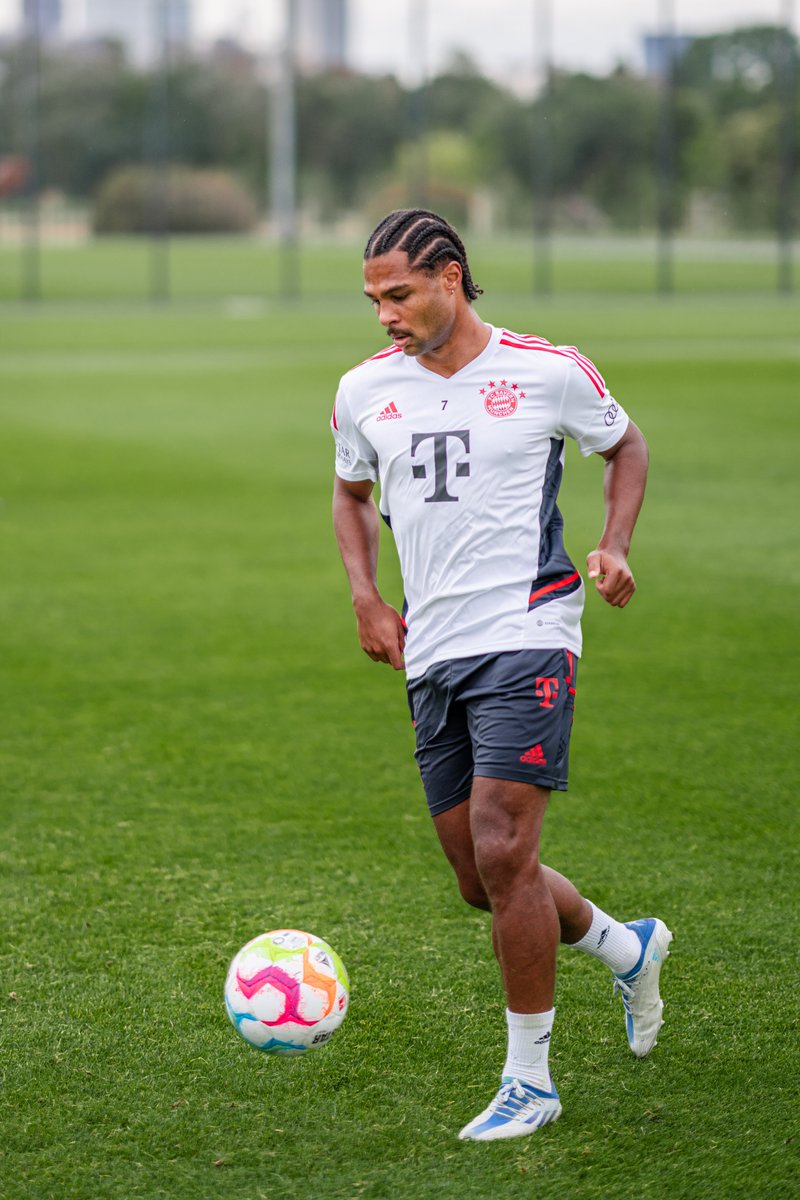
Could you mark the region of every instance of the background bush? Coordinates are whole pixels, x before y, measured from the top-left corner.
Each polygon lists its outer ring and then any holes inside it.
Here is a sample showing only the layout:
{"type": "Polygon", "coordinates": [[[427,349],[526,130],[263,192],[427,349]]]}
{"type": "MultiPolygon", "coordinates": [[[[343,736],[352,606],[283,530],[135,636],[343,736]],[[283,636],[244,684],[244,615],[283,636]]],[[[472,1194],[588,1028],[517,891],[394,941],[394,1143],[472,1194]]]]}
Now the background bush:
{"type": "Polygon", "coordinates": [[[116,234],[167,231],[174,233],[246,233],[254,228],[258,220],[258,211],[253,195],[228,172],[180,167],[170,169],[163,178],[160,173],[150,167],[128,166],[111,172],[100,188],[93,212],[94,233],[116,234]]]}

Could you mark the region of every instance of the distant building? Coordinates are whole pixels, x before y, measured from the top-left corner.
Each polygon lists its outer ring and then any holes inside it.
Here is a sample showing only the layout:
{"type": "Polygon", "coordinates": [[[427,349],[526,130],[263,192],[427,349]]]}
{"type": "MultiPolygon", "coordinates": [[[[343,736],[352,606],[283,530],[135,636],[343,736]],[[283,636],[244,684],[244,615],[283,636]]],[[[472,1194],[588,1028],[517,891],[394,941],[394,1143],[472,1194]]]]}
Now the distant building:
{"type": "Polygon", "coordinates": [[[643,39],[645,70],[647,75],[656,78],[663,78],[669,68],[681,60],[695,39],[689,35],[669,34],[646,35],[643,39]]]}
{"type": "Polygon", "coordinates": [[[86,0],[85,36],[90,39],[112,39],[120,41],[133,61],[142,64],[152,61],[160,55],[165,33],[170,47],[174,50],[188,49],[191,33],[191,0],[140,0],[139,4],[130,0],[86,0]]]}
{"type": "Polygon", "coordinates": [[[297,0],[296,57],[300,71],[312,72],[345,66],[347,62],[348,0],[297,0]]]}
{"type": "Polygon", "coordinates": [[[219,38],[213,44],[208,52],[208,60],[222,71],[239,78],[258,78],[260,65],[258,55],[243,46],[234,38],[219,38]]]}
{"type": "Polygon", "coordinates": [[[50,41],[59,37],[62,30],[62,0],[23,0],[22,16],[24,29],[31,32],[37,31],[44,41],[50,41]]]}

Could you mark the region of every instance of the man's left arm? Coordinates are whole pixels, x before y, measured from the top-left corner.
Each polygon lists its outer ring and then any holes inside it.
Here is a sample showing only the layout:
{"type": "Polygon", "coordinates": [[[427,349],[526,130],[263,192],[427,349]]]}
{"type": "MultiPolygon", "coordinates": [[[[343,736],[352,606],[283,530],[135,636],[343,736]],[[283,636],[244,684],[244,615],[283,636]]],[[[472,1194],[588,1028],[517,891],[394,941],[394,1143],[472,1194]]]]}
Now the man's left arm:
{"type": "Polygon", "coordinates": [[[621,439],[610,449],[600,452],[605,460],[604,479],[605,525],[598,547],[587,556],[588,577],[595,580],[598,593],[612,606],[624,608],[633,596],[636,584],[627,561],[633,531],[641,506],[645,489],[649,458],[647,443],[638,427],[631,421],[621,439]]]}

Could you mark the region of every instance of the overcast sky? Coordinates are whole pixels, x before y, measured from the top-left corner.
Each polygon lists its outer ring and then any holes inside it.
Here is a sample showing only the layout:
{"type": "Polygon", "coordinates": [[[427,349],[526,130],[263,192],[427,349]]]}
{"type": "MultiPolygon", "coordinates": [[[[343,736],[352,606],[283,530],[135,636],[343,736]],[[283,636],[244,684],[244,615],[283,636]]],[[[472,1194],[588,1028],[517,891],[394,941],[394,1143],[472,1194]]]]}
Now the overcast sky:
{"type": "MultiPolygon", "coordinates": [[[[530,75],[534,56],[534,0],[428,0],[425,6],[418,0],[350,0],[350,56],[354,65],[363,69],[393,71],[410,78],[420,74],[418,47],[411,42],[411,13],[425,7],[428,13],[428,67],[435,72],[457,50],[464,50],[491,74],[512,84],[530,75]]],[[[641,63],[641,35],[658,30],[660,0],[548,0],[553,13],[552,38],[554,61],[563,66],[603,72],[619,61],[635,64],[641,63]]],[[[193,26],[197,39],[207,41],[231,32],[261,51],[274,46],[284,0],[192,0],[193,26]]],[[[678,32],[707,33],[750,23],[778,23],[792,6],[788,0],[673,0],[678,32]]],[[[17,23],[23,0],[0,0],[0,30],[8,30],[17,23]]],[[[86,0],[62,0],[68,28],[80,32],[86,0]]],[[[124,0],[132,4],[146,4],[149,0],[124,0]]]]}

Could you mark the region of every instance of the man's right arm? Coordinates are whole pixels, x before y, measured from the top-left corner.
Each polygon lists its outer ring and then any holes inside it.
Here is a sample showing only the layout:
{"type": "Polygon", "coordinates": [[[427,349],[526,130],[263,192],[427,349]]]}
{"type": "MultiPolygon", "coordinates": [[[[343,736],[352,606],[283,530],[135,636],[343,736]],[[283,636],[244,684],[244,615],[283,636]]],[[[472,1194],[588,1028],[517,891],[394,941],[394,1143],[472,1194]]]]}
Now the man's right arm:
{"type": "Polygon", "coordinates": [[[403,652],[405,641],[405,629],[400,614],[381,598],[377,585],[377,566],[380,531],[379,516],[372,495],[374,485],[370,480],[348,481],[337,475],[334,482],[333,511],[334,530],[350,585],[360,644],[372,661],[389,663],[397,670],[403,669],[403,652]]]}

